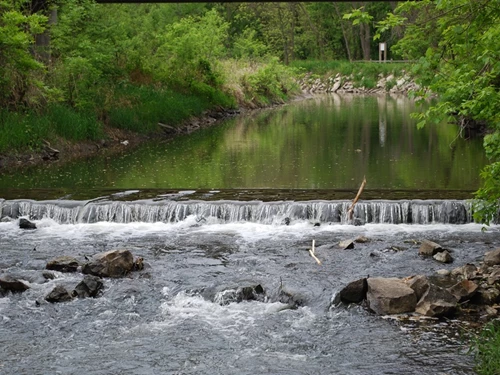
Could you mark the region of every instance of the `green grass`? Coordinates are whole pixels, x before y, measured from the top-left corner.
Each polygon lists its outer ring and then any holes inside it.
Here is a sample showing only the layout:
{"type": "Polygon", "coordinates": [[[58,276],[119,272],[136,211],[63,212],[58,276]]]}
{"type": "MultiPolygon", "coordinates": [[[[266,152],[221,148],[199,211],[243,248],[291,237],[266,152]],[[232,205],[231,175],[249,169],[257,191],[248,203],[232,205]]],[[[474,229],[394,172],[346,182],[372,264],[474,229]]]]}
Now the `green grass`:
{"type": "Polygon", "coordinates": [[[0,110],[0,152],[8,152],[26,150],[35,150],[39,148],[43,139],[48,139],[50,134],[50,122],[48,118],[38,116],[32,112],[23,113],[0,110]]]}
{"type": "Polygon", "coordinates": [[[199,115],[204,111],[217,105],[224,106],[230,106],[234,104],[227,96],[207,85],[200,84],[192,88],[193,93],[185,94],[166,89],[156,89],[151,86],[142,86],[126,85],[116,89],[113,107],[108,110],[108,117],[109,125],[143,134],[149,134],[158,130],[158,122],[174,126],[178,125],[187,118],[199,115]]]}
{"type": "Polygon", "coordinates": [[[88,140],[95,140],[103,136],[101,123],[98,120],[96,114],[89,112],[80,112],[61,104],[54,104],[49,106],[46,116],[50,120],[51,129],[58,135],[66,139],[75,141],[88,140]]]}
{"type": "Polygon", "coordinates": [[[473,348],[476,353],[476,360],[477,364],[476,369],[478,375],[500,375],[500,321],[494,321],[485,326],[473,345],[473,348]]]}

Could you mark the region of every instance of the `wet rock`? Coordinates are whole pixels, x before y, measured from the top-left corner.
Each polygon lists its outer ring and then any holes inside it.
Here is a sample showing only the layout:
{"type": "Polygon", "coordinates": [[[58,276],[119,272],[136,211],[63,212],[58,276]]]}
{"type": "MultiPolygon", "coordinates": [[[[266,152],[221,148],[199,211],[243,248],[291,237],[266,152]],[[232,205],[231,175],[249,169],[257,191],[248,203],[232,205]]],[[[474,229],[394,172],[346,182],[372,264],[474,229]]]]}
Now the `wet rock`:
{"type": "Polygon", "coordinates": [[[285,217],[283,220],[282,224],[287,225],[287,226],[290,225],[291,221],[292,220],[288,217],[285,217]]]}
{"type": "Polygon", "coordinates": [[[446,269],[441,269],[435,272],[440,276],[443,276],[448,277],[446,276],[451,276],[451,271],[450,271],[446,269]]]}
{"type": "Polygon", "coordinates": [[[429,282],[428,278],[424,275],[417,275],[415,276],[410,277],[412,278],[405,279],[406,284],[415,292],[416,300],[418,301],[425,293],[429,287],[429,282]]]}
{"type": "Polygon", "coordinates": [[[484,263],[489,266],[498,265],[500,265],[500,248],[486,253],[484,259],[484,263]]]}
{"type": "Polygon", "coordinates": [[[46,271],[43,271],[42,273],[42,277],[43,276],[45,280],[51,280],[56,279],[56,275],[54,273],[46,271]]]}
{"type": "Polygon", "coordinates": [[[90,275],[86,275],[82,281],[76,286],[72,294],[74,297],[83,298],[92,297],[96,297],[103,288],[103,282],[101,278],[97,276],[90,275]]]}
{"type": "Polygon", "coordinates": [[[447,250],[443,250],[445,251],[439,252],[433,256],[433,259],[442,263],[449,263],[453,262],[453,259],[450,253],[447,250]]]}
{"type": "Polygon", "coordinates": [[[20,218],[19,221],[19,227],[22,229],[32,230],[37,228],[35,223],[32,222],[24,218],[20,218]]]}
{"type": "Polygon", "coordinates": [[[0,287],[5,291],[9,291],[14,293],[18,293],[26,291],[29,287],[28,285],[21,281],[8,275],[5,275],[0,277],[0,287]]]}
{"type": "Polygon", "coordinates": [[[347,303],[358,303],[366,299],[368,287],[367,281],[366,277],[361,279],[357,280],[350,283],[340,291],[339,295],[342,302],[347,303]]]}
{"type": "Polygon", "coordinates": [[[447,290],[458,300],[456,301],[462,302],[471,299],[474,295],[478,289],[478,285],[472,281],[468,280],[462,280],[447,290]]]}
{"type": "Polygon", "coordinates": [[[46,301],[53,303],[64,302],[71,301],[72,297],[68,291],[63,286],[59,285],[54,288],[45,298],[46,301]]]}
{"type": "Polygon", "coordinates": [[[144,259],[141,257],[137,257],[134,261],[133,267],[133,271],[140,271],[144,269],[144,259]]]}
{"type": "Polygon", "coordinates": [[[299,307],[304,305],[304,302],[300,297],[293,294],[289,292],[282,288],[280,288],[278,292],[277,299],[280,302],[288,306],[289,309],[296,309],[299,307]]]}
{"type": "Polygon", "coordinates": [[[367,299],[370,309],[376,313],[381,315],[392,314],[396,314],[414,311],[417,301],[414,290],[407,286],[404,281],[396,278],[368,278],[367,282],[368,284],[367,299]]]}
{"type": "Polygon", "coordinates": [[[349,240],[344,240],[340,242],[339,243],[339,247],[343,249],[344,250],[349,249],[353,249],[354,247],[354,240],[352,239],[347,239],[349,240]]]}
{"type": "Polygon", "coordinates": [[[76,272],[80,264],[79,264],[78,260],[73,257],[69,256],[60,256],[48,262],[46,266],[46,270],[52,270],[62,272],[76,272]]]}
{"type": "Polygon", "coordinates": [[[456,298],[449,292],[445,289],[430,283],[429,287],[417,304],[414,312],[427,316],[436,317],[447,316],[451,314],[455,311],[457,304],[456,298]]]}
{"type": "Polygon", "coordinates": [[[92,261],[83,265],[82,269],[82,273],[102,277],[108,277],[117,278],[125,276],[134,269],[134,259],[132,253],[128,250],[111,250],[106,252],[100,253],[94,256],[92,261]]]}
{"type": "Polygon", "coordinates": [[[444,249],[438,244],[434,242],[427,240],[423,240],[419,249],[419,255],[426,256],[433,256],[439,252],[443,251],[444,249]]]}
{"type": "Polygon", "coordinates": [[[223,305],[227,305],[231,303],[239,303],[245,301],[259,301],[263,302],[266,298],[265,292],[262,286],[260,284],[252,286],[239,287],[232,289],[227,289],[222,291],[215,294],[214,298],[214,302],[223,305]]]}

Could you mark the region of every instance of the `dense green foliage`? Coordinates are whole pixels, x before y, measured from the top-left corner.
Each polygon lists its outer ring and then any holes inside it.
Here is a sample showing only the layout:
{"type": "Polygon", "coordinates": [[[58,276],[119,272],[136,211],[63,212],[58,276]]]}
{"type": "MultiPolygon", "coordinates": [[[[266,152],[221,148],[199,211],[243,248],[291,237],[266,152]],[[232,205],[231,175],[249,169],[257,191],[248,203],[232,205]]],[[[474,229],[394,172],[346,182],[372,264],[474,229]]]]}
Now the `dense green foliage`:
{"type": "MultiPolygon", "coordinates": [[[[484,141],[485,152],[492,163],[481,172],[484,183],[482,188],[477,192],[475,219],[488,223],[496,218],[500,193],[500,48],[498,41],[500,36],[500,0],[425,0],[418,2],[402,2],[389,17],[379,23],[379,31],[386,32],[388,29],[406,27],[405,36],[393,47],[394,51],[410,59],[418,59],[413,71],[423,87],[428,88],[439,96],[439,103],[419,116],[419,126],[423,126],[426,122],[451,122],[459,124],[462,136],[470,136],[476,132],[487,131],[484,141]]],[[[426,92],[419,93],[424,97],[426,92]]]]}
{"type": "Polygon", "coordinates": [[[476,353],[477,365],[476,370],[479,375],[496,375],[500,374],[500,322],[496,321],[493,321],[483,328],[481,333],[474,342],[473,349],[476,353]]]}

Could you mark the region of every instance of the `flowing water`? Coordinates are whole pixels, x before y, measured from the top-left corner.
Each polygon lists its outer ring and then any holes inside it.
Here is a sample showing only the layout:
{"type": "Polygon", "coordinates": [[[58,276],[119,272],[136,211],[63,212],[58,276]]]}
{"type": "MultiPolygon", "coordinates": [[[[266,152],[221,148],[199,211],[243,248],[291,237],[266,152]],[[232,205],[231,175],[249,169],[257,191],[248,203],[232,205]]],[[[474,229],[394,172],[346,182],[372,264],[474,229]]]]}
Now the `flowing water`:
{"type": "Polygon", "coordinates": [[[0,178],[0,275],[7,274],[26,281],[31,288],[22,294],[3,293],[0,298],[0,374],[450,374],[473,374],[473,357],[468,351],[467,335],[469,328],[466,322],[443,321],[424,324],[380,318],[361,306],[336,305],[334,296],[347,283],[364,276],[405,277],[475,263],[498,244],[500,226],[495,225],[485,231],[471,220],[470,192],[478,187],[477,172],[485,164],[478,142],[454,141],[456,129],[429,128],[418,131],[407,117],[414,104],[404,99],[350,98],[326,96],[240,119],[169,142],[150,145],[114,159],[96,159],[84,164],[36,169],[0,178]],[[47,279],[42,275],[47,261],[60,255],[71,255],[83,262],[97,252],[124,247],[145,259],[146,268],[123,279],[106,279],[102,296],[51,305],[43,299],[57,284],[73,289],[83,275],[54,272],[56,279],[47,279]],[[453,251],[454,263],[447,266],[418,256],[418,242],[426,237],[453,251]],[[268,296],[263,300],[238,302],[226,299],[232,289],[260,284],[268,296]],[[363,176],[367,177],[369,188],[355,208],[353,221],[347,219],[347,210],[363,176]],[[275,296],[283,289],[302,302],[295,310],[275,296]],[[369,239],[350,250],[340,250],[339,241],[363,236],[369,239]],[[37,224],[37,230],[20,230],[18,219],[27,217],[37,224]],[[321,266],[307,252],[314,239],[321,266]]]}

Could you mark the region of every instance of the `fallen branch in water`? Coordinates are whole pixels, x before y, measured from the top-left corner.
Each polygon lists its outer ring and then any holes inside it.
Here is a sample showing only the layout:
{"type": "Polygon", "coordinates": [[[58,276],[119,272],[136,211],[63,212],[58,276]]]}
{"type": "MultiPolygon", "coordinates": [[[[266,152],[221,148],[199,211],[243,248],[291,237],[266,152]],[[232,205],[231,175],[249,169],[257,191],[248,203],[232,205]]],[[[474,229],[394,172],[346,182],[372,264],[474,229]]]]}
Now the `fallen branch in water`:
{"type": "Polygon", "coordinates": [[[363,181],[360,187],[356,196],[347,212],[349,220],[352,220],[353,218],[353,214],[354,208],[360,197],[360,196],[362,193],[366,184],[366,178],[364,177],[363,181]]]}
{"type": "Polygon", "coordinates": [[[309,251],[310,255],[314,258],[316,262],[320,265],[322,264],[320,260],[315,256],[315,240],[312,240],[312,247],[309,251]]]}

